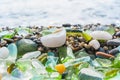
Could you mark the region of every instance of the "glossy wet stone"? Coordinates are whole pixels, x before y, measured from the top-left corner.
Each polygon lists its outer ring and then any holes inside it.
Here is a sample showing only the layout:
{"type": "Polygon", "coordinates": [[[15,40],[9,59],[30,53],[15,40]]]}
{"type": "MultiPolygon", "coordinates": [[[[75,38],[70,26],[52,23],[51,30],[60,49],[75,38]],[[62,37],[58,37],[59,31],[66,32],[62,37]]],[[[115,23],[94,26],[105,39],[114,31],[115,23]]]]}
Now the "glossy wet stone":
{"type": "Polygon", "coordinates": [[[13,43],[15,41],[13,39],[9,39],[5,38],[4,40],[8,42],[6,43],[13,43]]]}
{"type": "Polygon", "coordinates": [[[63,27],[71,27],[71,24],[62,24],[63,27]]]}
{"type": "Polygon", "coordinates": [[[37,49],[37,44],[31,40],[27,39],[22,39],[17,42],[16,43],[18,51],[18,57],[23,55],[24,54],[28,52],[36,51],[37,49]]]}
{"type": "Polygon", "coordinates": [[[110,54],[115,55],[120,52],[118,48],[113,48],[115,49],[111,49],[109,52],[110,54]]]}
{"type": "Polygon", "coordinates": [[[92,39],[103,40],[111,40],[112,39],[112,35],[107,32],[103,31],[95,31],[89,34],[94,38],[92,39]]]}
{"type": "Polygon", "coordinates": [[[105,50],[101,47],[97,50],[100,52],[105,52],[105,50]]]}
{"type": "Polygon", "coordinates": [[[66,40],[66,32],[64,28],[61,29],[61,30],[55,33],[51,34],[41,37],[41,40],[42,44],[46,47],[59,47],[63,45],[64,45],[64,44],[66,40]]]}
{"type": "Polygon", "coordinates": [[[93,47],[95,50],[99,49],[100,45],[100,43],[96,40],[91,40],[89,43],[89,45],[93,47]]]}
{"type": "Polygon", "coordinates": [[[102,52],[96,52],[96,56],[102,58],[114,58],[114,56],[113,55],[102,52]]]}
{"type": "Polygon", "coordinates": [[[116,33],[115,36],[120,37],[120,31],[116,33]]]}
{"type": "Polygon", "coordinates": [[[117,39],[108,40],[107,43],[107,45],[114,46],[119,46],[120,44],[120,39],[117,38],[117,39]]]}

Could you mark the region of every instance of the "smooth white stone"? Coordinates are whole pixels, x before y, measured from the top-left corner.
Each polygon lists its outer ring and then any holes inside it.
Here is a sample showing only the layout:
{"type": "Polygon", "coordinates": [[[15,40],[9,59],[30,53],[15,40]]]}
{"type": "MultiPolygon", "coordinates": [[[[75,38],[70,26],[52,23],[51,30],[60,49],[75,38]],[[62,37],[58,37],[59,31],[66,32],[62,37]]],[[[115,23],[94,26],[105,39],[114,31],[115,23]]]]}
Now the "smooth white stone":
{"type": "Polygon", "coordinates": [[[98,48],[99,50],[100,44],[97,40],[92,40],[89,42],[89,46],[90,45],[95,49],[97,50],[98,48]]]}
{"type": "Polygon", "coordinates": [[[42,44],[46,47],[59,47],[63,45],[64,45],[64,44],[66,40],[66,31],[63,27],[61,30],[61,31],[51,34],[41,37],[41,40],[42,44]]]}
{"type": "Polygon", "coordinates": [[[90,34],[93,38],[93,39],[102,40],[111,40],[112,39],[112,35],[110,33],[103,31],[95,31],[90,34]]]}
{"type": "Polygon", "coordinates": [[[1,59],[5,59],[9,56],[9,52],[8,48],[4,47],[3,47],[1,48],[0,49],[0,57],[1,59]]]}

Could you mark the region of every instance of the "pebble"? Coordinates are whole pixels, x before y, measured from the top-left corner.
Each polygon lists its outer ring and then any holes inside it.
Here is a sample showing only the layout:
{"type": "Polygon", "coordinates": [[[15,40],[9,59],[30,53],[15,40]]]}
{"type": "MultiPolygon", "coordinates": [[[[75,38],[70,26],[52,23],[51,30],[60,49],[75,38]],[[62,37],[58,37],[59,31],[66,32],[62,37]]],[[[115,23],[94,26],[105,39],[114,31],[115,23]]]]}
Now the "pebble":
{"type": "Polygon", "coordinates": [[[7,40],[6,42],[5,40],[1,42],[0,45],[1,47],[6,46],[7,42],[7,40]]]}
{"type": "Polygon", "coordinates": [[[71,27],[71,24],[62,24],[63,27],[71,27]]]}
{"type": "Polygon", "coordinates": [[[115,48],[111,50],[110,49],[109,54],[115,55],[120,52],[118,48],[115,48]]]}
{"type": "Polygon", "coordinates": [[[101,47],[97,50],[100,52],[105,52],[105,50],[101,47]]]}
{"type": "Polygon", "coordinates": [[[116,32],[115,36],[120,37],[120,31],[118,32],[116,32]]]}
{"type": "Polygon", "coordinates": [[[113,55],[102,52],[96,52],[96,56],[98,57],[109,58],[114,58],[114,56],[113,55]]]}
{"type": "Polygon", "coordinates": [[[27,39],[22,39],[16,42],[16,43],[18,51],[18,56],[20,56],[28,52],[35,51],[37,50],[37,44],[31,40],[27,39]]]}
{"type": "Polygon", "coordinates": [[[93,47],[95,50],[99,49],[100,45],[100,43],[96,40],[91,40],[89,43],[89,45],[93,47]]]}
{"type": "Polygon", "coordinates": [[[105,31],[95,31],[89,34],[94,38],[92,39],[103,40],[111,40],[112,39],[112,35],[105,31]]]}
{"type": "Polygon", "coordinates": [[[120,39],[117,38],[117,39],[108,40],[107,43],[107,45],[112,46],[119,46],[120,44],[120,39]]]}
{"type": "Polygon", "coordinates": [[[15,41],[13,39],[9,39],[5,38],[4,40],[8,42],[6,43],[13,43],[15,41]]]}
{"type": "Polygon", "coordinates": [[[66,40],[66,31],[63,27],[61,30],[62,31],[57,32],[53,34],[51,34],[41,37],[41,41],[44,46],[47,47],[59,47],[63,45],[64,45],[64,44],[66,40]]]}

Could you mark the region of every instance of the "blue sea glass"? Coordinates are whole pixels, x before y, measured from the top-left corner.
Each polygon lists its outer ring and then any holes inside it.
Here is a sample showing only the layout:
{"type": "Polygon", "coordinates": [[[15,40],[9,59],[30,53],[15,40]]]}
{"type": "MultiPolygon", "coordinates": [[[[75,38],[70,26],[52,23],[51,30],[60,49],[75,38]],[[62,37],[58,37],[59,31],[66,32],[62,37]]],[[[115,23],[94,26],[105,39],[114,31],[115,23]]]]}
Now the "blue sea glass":
{"type": "Polygon", "coordinates": [[[9,53],[10,56],[15,59],[17,58],[17,45],[16,47],[15,43],[12,43],[8,45],[9,53]]]}

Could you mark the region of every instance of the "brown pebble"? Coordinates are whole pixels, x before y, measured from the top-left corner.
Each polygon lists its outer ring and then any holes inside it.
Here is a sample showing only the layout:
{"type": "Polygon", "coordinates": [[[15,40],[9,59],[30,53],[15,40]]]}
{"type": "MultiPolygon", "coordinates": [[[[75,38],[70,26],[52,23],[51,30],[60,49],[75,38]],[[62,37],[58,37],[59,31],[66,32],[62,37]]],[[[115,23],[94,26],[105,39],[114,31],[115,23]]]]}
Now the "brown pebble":
{"type": "Polygon", "coordinates": [[[5,46],[7,43],[7,41],[4,41],[0,43],[0,46],[5,46]]]}
{"type": "Polygon", "coordinates": [[[79,47],[75,47],[71,46],[72,50],[75,51],[79,50],[81,48],[79,47]]]}
{"type": "Polygon", "coordinates": [[[45,50],[41,47],[40,48],[39,46],[38,51],[42,51],[41,52],[45,50]]]}
{"type": "Polygon", "coordinates": [[[7,43],[13,43],[15,41],[12,39],[7,39],[7,38],[3,40],[7,41],[7,43]]]}
{"type": "Polygon", "coordinates": [[[72,37],[68,38],[72,41],[74,41],[74,37],[72,37]]]}
{"type": "Polygon", "coordinates": [[[91,47],[90,45],[86,44],[84,44],[84,47],[88,49],[91,47]]]}
{"type": "Polygon", "coordinates": [[[104,50],[108,50],[108,47],[106,46],[103,47],[104,50]]]}
{"type": "Polygon", "coordinates": [[[99,56],[106,58],[114,58],[114,56],[113,55],[102,52],[96,52],[96,55],[99,56]]]}
{"type": "Polygon", "coordinates": [[[82,37],[79,37],[79,39],[82,43],[83,42],[86,40],[82,37]]]}
{"type": "Polygon", "coordinates": [[[81,42],[81,46],[84,47],[85,42],[81,42]]]}

